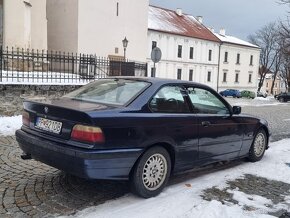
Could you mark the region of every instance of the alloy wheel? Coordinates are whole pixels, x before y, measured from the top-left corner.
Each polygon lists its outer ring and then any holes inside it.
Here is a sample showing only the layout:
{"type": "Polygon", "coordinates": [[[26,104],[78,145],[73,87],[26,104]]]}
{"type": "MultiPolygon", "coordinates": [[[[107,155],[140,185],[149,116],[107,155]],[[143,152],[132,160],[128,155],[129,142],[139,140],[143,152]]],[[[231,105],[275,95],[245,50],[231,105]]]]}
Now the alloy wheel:
{"type": "Polygon", "coordinates": [[[255,139],[254,146],[254,152],[257,157],[259,157],[263,155],[266,145],[266,141],[265,136],[263,133],[258,133],[258,134],[255,139]]]}
{"type": "Polygon", "coordinates": [[[165,157],[161,154],[155,154],[151,156],[150,156],[146,162],[143,169],[142,179],[144,185],[147,190],[153,191],[157,189],[162,185],[165,180],[167,172],[167,162],[165,157]]]}

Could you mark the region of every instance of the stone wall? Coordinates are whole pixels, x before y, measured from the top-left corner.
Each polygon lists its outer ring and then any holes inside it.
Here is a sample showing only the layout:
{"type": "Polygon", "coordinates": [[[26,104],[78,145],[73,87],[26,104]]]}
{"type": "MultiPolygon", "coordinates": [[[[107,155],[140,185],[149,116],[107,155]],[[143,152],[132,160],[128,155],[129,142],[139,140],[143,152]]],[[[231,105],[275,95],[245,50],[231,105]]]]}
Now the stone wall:
{"type": "Polygon", "coordinates": [[[23,100],[25,99],[37,97],[46,98],[50,99],[55,97],[59,97],[80,87],[79,85],[67,85],[63,86],[55,85],[0,85],[0,116],[9,116],[18,115],[22,114],[23,106],[23,100]]]}

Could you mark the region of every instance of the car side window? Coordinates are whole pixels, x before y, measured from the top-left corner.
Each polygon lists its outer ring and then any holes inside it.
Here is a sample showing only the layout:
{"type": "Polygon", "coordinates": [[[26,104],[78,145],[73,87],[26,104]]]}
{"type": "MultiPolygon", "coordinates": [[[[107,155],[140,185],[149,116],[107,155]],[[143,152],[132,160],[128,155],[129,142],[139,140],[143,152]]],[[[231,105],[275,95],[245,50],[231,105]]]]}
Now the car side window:
{"type": "Polygon", "coordinates": [[[188,89],[187,87],[187,92],[189,96],[193,106],[194,112],[200,114],[228,114],[230,113],[226,105],[212,93],[206,89],[189,87],[188,89]]]}
{"type": "Polygon", "coordinates": [[[181,87],[177,86],[166,86],[162,88],[161,88],[154,96],[149,104],[152,111],[158,113],[189,113],[190,111],[187,101],[184,98],[182,92],[184,92],[181,87]]]}

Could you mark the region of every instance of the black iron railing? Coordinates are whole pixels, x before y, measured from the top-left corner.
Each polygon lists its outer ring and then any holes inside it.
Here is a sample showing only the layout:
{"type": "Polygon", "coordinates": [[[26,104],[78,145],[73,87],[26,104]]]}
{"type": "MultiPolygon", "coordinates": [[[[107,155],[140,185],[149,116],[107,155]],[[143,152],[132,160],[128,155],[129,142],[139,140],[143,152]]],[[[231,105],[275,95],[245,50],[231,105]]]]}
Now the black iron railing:
{"type": "Polygon", "coordinates": [[[46,83],[61,84],[82,83],[86,83],[100,78],[104,78],[110,76],[147,76],[147,64],[130,61],[116,56],[106,58],[93,55],[84,54],[48,51],[41,50],[19,49],[5,47],[5,49],[1,47],[0,50],[0,83],[46,83]]]}

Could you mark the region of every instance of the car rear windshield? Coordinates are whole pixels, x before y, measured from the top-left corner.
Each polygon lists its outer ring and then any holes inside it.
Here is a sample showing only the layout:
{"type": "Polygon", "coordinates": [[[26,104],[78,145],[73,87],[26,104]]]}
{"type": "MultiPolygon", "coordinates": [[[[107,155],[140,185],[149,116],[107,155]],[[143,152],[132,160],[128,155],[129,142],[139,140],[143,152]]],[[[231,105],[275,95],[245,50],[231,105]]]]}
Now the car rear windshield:
{"type": "Polygon", "coordinates": [[[102,79],[97,81],[93,82],[74,91],[64,96],[64,97],[69,98],[76,100],[91,102],[122,106],[127,104],[148,87],[150,83],[142,81],[133,80],[127,79],[102,79]]]}

